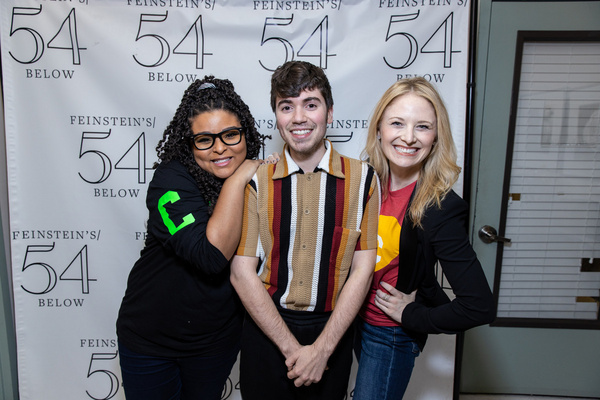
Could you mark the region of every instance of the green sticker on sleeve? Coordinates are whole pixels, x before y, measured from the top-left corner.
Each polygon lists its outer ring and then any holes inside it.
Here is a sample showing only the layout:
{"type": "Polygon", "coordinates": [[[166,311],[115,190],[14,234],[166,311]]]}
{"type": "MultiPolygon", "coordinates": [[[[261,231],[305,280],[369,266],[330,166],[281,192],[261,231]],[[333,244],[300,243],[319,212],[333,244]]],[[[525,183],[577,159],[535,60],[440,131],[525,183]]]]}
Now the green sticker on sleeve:
{"type": "Polygon", "coordinates": [[[195,220],[194,216],[190,213],[183,217],[183,221],[180,225],[176,226],[174,222],[171,220],[169,215],[165,207],[166,203],[174,203],[181,199],[178,193],[174,191],[168,191],[159,199],[158,204],[158,210],[162,217],[163,221],[165,225],[168,229],[171,235],[173,235],[178,231],[188,225],[192,224],[195,220]]]}

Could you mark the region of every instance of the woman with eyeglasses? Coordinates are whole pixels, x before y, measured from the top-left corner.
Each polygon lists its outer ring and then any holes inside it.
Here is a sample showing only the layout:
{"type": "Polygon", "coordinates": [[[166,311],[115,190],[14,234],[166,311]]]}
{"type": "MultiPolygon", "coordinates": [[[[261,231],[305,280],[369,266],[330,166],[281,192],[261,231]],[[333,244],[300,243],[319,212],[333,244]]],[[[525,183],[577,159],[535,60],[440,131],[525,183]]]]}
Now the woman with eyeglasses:
{"type": "Polygon", "coordinates": [[[208,76],[191,84],[185,92],[178,108],[157,146],[158,161],[148,189],[146,203],[149,213],[145,246],[130,273],[117,322],[119,353],[124,390],[127,400],[200,399],[220,399],[228,376],[237,358],[242,324],[242,307],[229,281],[229,260],[234,254],[240,238],[245,187],[261,162],[256,159],[264,139],[255,128],[255,122],[248,107],[235,91],[231,82],[208,76]]]}

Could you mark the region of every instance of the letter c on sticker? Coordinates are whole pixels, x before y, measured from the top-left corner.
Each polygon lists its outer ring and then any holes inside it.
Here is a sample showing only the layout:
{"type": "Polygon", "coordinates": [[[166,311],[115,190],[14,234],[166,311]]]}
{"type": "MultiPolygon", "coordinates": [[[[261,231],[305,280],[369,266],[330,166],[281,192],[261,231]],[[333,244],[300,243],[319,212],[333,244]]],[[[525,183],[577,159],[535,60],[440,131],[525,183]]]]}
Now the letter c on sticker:
{"type": "Polygon", "coordinates": [[[170,234],[173,235],[178,231],[188,225],[192,224],[195,220],[194,216],[190,213],[183,217],[183,221],[180,225],[176,226],[174,222],[171,220],[169,215],[165,207],[166,203],[174,203],[181,199],[178,193],[174,191],[168,191],[159,199],[158,204],[158,210],[162,218],[165,225],[168,229],[170,234]]]}

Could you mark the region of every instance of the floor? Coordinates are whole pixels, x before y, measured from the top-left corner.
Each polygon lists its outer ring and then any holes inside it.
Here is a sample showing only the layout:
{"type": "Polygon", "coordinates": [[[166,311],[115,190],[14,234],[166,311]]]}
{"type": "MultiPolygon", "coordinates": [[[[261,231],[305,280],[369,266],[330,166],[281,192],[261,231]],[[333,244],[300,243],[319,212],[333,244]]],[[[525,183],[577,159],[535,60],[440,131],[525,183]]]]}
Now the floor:
{"type": "Polygon", "coordinates": [[[460,400],[576,400],[594,400],[590,398],[583,398],[579,397],[575,398],[565,397],[543,396],[516,395],[492,395],[460,394],[460,400]]]}

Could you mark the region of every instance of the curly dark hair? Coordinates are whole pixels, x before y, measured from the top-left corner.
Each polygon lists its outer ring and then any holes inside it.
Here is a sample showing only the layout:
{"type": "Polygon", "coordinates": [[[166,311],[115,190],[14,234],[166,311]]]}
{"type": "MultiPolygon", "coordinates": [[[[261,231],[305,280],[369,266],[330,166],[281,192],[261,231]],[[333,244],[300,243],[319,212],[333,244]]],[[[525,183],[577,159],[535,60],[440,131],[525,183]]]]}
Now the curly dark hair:
{"type": "Polygon", "coordinates": [[[186,90],[172,120],[164,131],[163,136],[156,148],[159,161],[154,164],[154,169],[161,163],[165,163],[174,159],[182,163],[194,178],[202,192],[205,199],[209,205],[211,214],[217,200],[224,181],[201,168],[195,160],[191,147],[191,140],[193,133],[191,129],[192,120],[201,113],[216,110],[224,110],[233,113],[239,120],[245,136],[247,148],[246,159],[253,159],[257,157],[264,142],[265,137],[258,132],[255,125],[255,121],[247,105],[235,91],[233,84],[228,79],[218,79],[213,76],[206,76],[201,80],[196,80],[186,90]]]}

